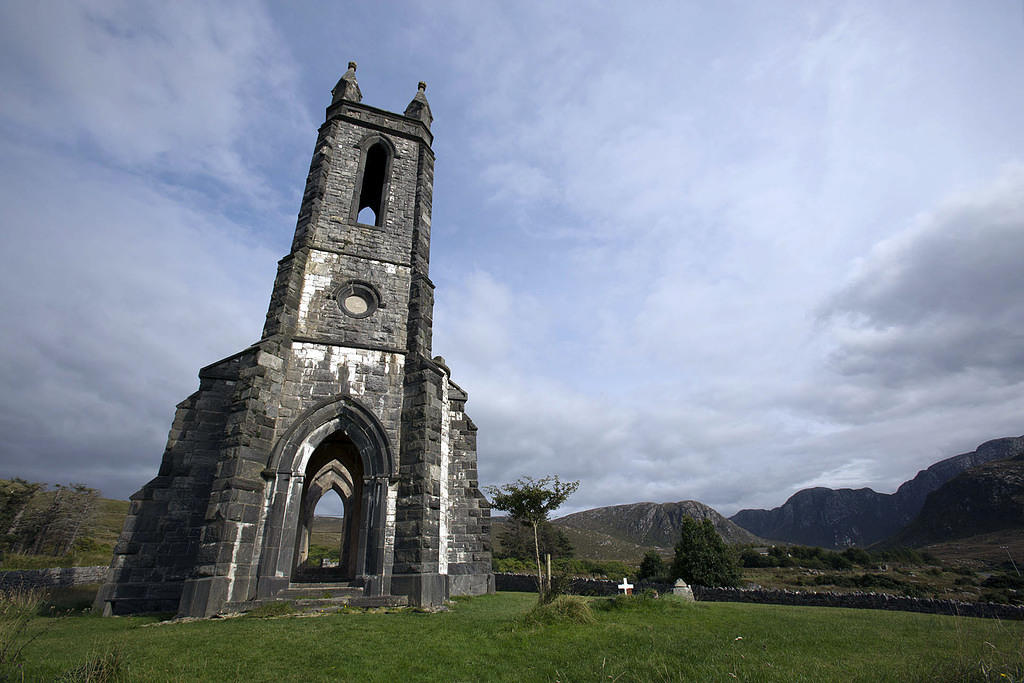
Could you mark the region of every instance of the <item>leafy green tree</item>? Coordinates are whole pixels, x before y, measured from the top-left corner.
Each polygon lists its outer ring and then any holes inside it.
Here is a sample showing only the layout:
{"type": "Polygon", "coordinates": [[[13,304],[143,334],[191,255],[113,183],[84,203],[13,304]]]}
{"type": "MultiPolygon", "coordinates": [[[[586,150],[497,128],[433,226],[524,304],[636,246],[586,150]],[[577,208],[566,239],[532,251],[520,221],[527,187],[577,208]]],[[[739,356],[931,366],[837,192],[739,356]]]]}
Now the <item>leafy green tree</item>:
{"type": "Polygon", "coordinates": [[[532,528],[540,600],[544,602],[545,588],[540,557],[539,526],[548,519],[548,515],[560,506],[579,486],[579,481],[563,482],[555,475],[535,480],[531,477],[523,477],[514,482],[498,486],[490,486],[486,488],[492,497],[492,507],[496,509],[506,511],[513,520],[532,528]]]}
{"type": "Polygon", "coordinates": [[[662,558],[657,552],[652,550],[647,552],[642,559],[638,572],[638,579],[640,580],[663,577],[667,574],[668,567],[662,558]]]}
{"type": "Polygon", "coordinates": [[[675,547],[675,557],[672,566],[672,578],[681,578],[689,584],[711,587],[716,586],[733,586],[738,585],[740,578],[739,562],[732,550],[725,543],[709,519],[703,519],[699,523],[688,517],[682,519],[680,540],[675,547]]]}
{"type": "MultiPolygon", "coordinates": [[[[533,560],[534,552],[533,537],[529,527],[516,523],[507,526],[500,536],[501,551],[495,555],[499,557],[533,560]]],[[[541,555],[550,554],[553,559],[572,558],[575,550],[564,532],[549,522],[545,521],[538,526],[538,533],[541,555]]]]}

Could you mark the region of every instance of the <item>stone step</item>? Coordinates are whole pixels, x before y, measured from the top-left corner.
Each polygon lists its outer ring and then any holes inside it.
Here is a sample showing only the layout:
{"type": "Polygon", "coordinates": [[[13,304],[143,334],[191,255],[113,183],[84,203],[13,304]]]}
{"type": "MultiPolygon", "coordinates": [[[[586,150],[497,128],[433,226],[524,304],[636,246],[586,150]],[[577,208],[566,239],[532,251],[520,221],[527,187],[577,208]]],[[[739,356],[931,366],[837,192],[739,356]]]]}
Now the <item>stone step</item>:
{"type": "Polygon", "coordinates": [[[281,591],[277,597],[284,600],[350,598],[363,597],[365,591],[360,587],[354,587],[347,583],[291,583],[288,588],[281,591]]]}
{"type": "Polygon", "coordinates": [[[404,596],[379,596],[375,597],[357,596],[342,596],[330,598],[302,598],[291,600],[297,608],[325,610],[339,609],[345,606],[362,608],[383,607],[399,607],[408,605],[408,598],[404,596]]]}

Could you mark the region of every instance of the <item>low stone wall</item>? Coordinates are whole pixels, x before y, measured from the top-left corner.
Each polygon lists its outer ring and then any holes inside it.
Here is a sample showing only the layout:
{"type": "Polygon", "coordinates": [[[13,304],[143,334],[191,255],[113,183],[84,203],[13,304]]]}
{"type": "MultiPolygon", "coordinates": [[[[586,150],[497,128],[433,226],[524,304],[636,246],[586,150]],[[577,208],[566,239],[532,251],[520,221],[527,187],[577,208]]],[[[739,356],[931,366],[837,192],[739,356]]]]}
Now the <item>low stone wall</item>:
{"type": "MultiPolygon", "coordinates": [[[[537,579],[535,575],[527,574],[495,573],[495,586],[497,591],[537,592],[537,579]]],[[[596,596],[613,595],[619,593],[617,581],[581,578],[574,578],[571,587],[571,592],[575,594],[596,596]]]]}
{"type": "MultiPolygon", "coordinates": [[[[803,606],[820,606],[865,609],[879,609],[959,616],[1024,620],[1024,607],[989,603],[970,603],[946,600],[897,596],[881,593],[864,593],[804,592],[780,590],[733,588],[711,588],[692,586],[695,600],[709,602],[738,602],[803,606]]],[[[618,594],[618,580],[574,579],[571,590],[575,594],[600,596],[618,594]]],[[[516,591],[531,592],[536,590],[536,578],[530,575],[518,574],[495,574],[496,589],[500,591],[516,591]]],[[[665,594],[671,593],[672,584],[655,584],[637,581],[634,590],[653,589],[665,594]]]]}
{"type": "Polygon", "coordinates": [[[93,566],[89,567],[55,568],[35,570],[21,570],[0,572],[0,590],[7,590],[17,588],[39,588],[62,587],[103,583],[106,579],[108,566],[93,566]]]}
{"type": "Polygon", "coordinates": [[[780,590],[725,588],[707,588],[694,585],[693,590],[696,599],[700,601],[735,602],[807,606],[818,606],[905,611],[960,616],[1024,620],[1024,607],[991,603],[969,603],[950,600],[897,596],[881,593],[865,593],[804,592],[780,590]]]}

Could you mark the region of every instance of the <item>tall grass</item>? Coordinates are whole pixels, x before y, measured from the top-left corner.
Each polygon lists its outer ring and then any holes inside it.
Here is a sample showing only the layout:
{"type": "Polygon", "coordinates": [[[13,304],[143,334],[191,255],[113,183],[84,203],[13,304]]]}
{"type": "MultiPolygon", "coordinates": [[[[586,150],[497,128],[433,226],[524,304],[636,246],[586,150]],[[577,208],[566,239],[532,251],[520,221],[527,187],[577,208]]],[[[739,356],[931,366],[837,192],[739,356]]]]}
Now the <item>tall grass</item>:
{"type": "Polygon", "coordinates": [[[41,635],[46,625],[37,618],[47,594],[38,590],[15,588],[0,592],[0,680],[8,680],[20,675],[20,667],[24,648],[41,635]]]}

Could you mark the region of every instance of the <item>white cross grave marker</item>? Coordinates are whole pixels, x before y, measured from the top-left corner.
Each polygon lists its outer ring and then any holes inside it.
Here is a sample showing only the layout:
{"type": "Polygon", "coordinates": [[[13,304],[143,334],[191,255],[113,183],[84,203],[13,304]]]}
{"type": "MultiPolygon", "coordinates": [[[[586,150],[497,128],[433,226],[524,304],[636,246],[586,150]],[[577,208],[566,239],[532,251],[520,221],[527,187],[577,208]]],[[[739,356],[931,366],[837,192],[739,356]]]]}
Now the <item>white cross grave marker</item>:
{"type": "Polygon", "coordinates": [[[621,585],[617,586],[625,595],[631,595],[634,587],[632,584],[628,583],[628,579],[625,576],[621,585]]]}

